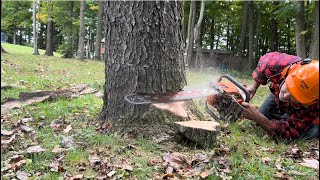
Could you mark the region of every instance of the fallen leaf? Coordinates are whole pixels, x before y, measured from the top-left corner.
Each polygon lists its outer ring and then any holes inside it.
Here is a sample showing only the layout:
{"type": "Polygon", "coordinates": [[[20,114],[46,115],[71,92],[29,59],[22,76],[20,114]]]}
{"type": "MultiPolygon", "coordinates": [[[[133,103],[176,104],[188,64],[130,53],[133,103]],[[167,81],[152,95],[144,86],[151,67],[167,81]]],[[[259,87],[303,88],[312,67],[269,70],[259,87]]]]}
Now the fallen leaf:
{"type": "Polygon", "coordinates": [[[84,176],[83,174],[80,174],[73,176],[69,179],[72,180],[81,180],[85,177],[84,176]]]}
{"type": "Polygon", "coordinates": [[[4,130],[1,129],[1,135],[7,136],[11,136],[13,134],[13,130],[10,131],[4,130]]]}
{"type": "Polygon", "coordinates": [[[33,131],[33,128],[23,125],[20,125],[21,130],[24,132],[29,133],[33,131]]]}
{"type": "Polygon", "coordinates": [[[49,164],[50,169],[51,171],[60,173],[61,172],[65,172],[65,170],[62,166],[59,161],[54,161],[53,163],[49,164]]]}
{"type": "Polygon", "coordinates": [[[63,134],[67,134],[72,128],[71,124],[70,124],[63,130],[63,134]]]}
{"type": "Polygon", "coordinates": [[[68,150],[64,148],[62,148],[58,145],[55,145],[53,149],[52,150],[53,153],[60,153],[68,150]]]}
{"type": "Polygon", "coordinates": [[[28,147],[26,151],[29,153],[37,153],[46,151],[46,149],[42,148],[41,145],[38,145],[34,146],[28,147]]]}
{"type": "Polygon", "coordinates": [[[269,157],[265,157],[263,158],[262,159],[263,163],[268,164],[271,162],[271,158],[269,157]]]}
{"type": "Polygon", "coordinates": [[[318,170],[319,168],[319,161],[314,159],[303,159],[304,162],[302,163],[298,163],[301,165],[307,167],[313,168],[318,170]]]}
{"type": "Polygon", "coordinates": [[[305,176],[306,174],[293,170],[294,171],[289,171],[289,174],[299,176],[305,176]]]}
{"type": "Polygon", "coordinates": [[[15,136],[17,135],[13,134],[8,140],[6,139],[1,139],[1,145],[7,145],[14,141],[15,140],[15,136]]]}
{"type": "Polygon", "coordinates": [[[16,176],[19,180],[29,180],[29,173],[27,173],[23,171],[17,171],[16,176]]]}
{"type": "Polygon", "coordinates": [[[116,172],[117,171],[114,170],[110,171],[107,175],[108,177],[112,177],[115,173],[116,175],[116,172]]]}
{"type": "Polygon", "coordinates": [[[200,175],[201,178],[205,178],[209,176],[210,174],[210,170],[205,170],[207,171],[202,172],[200,175]]]}
{"type": "Polygon", "coordinates": [[[280,178],[282,180],[291,180],[291,179],[287,173],[283,172],[279,172],[275,174],[274,177],[280,178]]]}
{"type": "Polygon", "coordinates": [[[93,155],[95,156],[89,156],[89,162],[91,167],[93,167],[93,168],[101,163],[101,158],[97,156],[93,155]]]}

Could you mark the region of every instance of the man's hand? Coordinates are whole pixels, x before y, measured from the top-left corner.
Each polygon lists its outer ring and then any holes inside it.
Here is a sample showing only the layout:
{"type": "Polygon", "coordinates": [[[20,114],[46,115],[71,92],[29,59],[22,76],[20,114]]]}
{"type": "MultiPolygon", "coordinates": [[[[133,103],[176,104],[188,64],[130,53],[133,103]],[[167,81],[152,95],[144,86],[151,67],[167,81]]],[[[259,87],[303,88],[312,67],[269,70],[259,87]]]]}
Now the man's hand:
{"type": "Polygon", "coordinates": [[[241,104],[244,108],[244,110],[242,114],[245,118],[255,121],[256,120],[259,118],[261,118],[261,114],[263,116],[259,111],[258,109],[257,109],[252,105],[246,102],[242,102],[241,104]]]}
{"type": "Polygon", "coordinates": [[[163,103],[152,104],[152,107],[162,110],[168,111],[172,113],[177,116],[184,118],[187,118],[188,116],[188,115],[184,107],[186,103],[185,101],[178,101],[180,102],[163,103]]]}

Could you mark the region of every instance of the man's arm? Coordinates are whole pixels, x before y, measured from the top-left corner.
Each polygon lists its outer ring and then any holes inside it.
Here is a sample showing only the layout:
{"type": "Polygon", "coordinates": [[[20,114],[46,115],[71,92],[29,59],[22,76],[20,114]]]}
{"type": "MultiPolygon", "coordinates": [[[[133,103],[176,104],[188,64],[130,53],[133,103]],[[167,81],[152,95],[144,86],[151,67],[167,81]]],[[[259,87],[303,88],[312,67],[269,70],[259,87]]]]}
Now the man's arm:
{"type": "Polygon", "coordinates": [[[258,111],[255,107],[250,104],[246,102],[243,102],[241,103],[245,108],[243,112],[243,116],[248,119],[252,120],[258,124],[261,127],[265,130],[270,134],[274,134],[274,131],[272,129],[272,124],[270,120],[258,111]]]}

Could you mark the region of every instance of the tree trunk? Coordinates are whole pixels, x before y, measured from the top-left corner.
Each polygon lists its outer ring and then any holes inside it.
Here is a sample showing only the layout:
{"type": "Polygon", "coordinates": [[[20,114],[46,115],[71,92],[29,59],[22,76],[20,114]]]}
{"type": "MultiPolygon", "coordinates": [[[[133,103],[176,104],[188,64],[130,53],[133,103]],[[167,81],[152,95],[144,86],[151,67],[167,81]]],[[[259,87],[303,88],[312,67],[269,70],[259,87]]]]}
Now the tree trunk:
{"type": "Polygon", "coordinates": [[[297,1],[298,11],[297,9],[296,16],[296,29],[295,33],[296,39],[296,44],[297,56],[301,57],[302,58],[306,58],[306,50],[305,33],[305,23],[304,6],[304,1],[297,1]]]}
{"type": "Polygon", "coordinates": [[[45,55],[49,56],[53,56],[53,33],[54,29],[53,25],[53,21],[51,17],[52,6],[51,2],[48,2],[48,17],[47,32],[46,49],[45,55]]]}
{"type": "Polygon", "coordinates": [[[13,44],[17,44],[16,40],[17,38],[16,37],[16,33],[17,29],[16,28],[16,23],[14,19],[13,30],[13,44]]]}
{"type": "Polygon", "coordinates": [[[37,42],[38,35],[37,31],[36,22],[36,0],[34,0],[33,3],[33,36],[34,46],[34,50],[33,55],[39,55],[38,47],[37,42]]]}
{"type": "Polygon", "coordinates": [[[286,38],[287,36],[286,42],[287,40],[287,46],[288,50],[287,48],[287,54],[291,54],[291,45],[290,38],[291,40],[290,36],[291,28],[291,23],[289,18],[288,17],[286,21],[287,25],[287,34],[286,38]]]}
{"type": "Polygon", "coordinates": [[[246,42],[247,26],[248,9],[248,1],[244,1],[244,5],[242,21],[241,36],[240,42],[240,46],[239,50],[240,54],[241,57],[245,56],[246,52],[245,54],[246,42]]]}
{"type": "Polygon", "coordinates": [[[258,3],[256,7],[257,11],[256,9],[257,17],[257,22],[255,30],[255,44],[254,48],[255,53],[254,58],[254,64],[252,65],[256,66],[259,58],[260,56],[260,46],[259,48],[260,44],[259,42],[260,38],[260,33],[261,27],[260,29],[261,18],[260,7],[258,3]]]}
{"type": "Polygon", "coordinates": [[[271,51],[278,51],[278,31],[277,33],[278,29],[278,23],[276,19],[271,19],[271,29],[272,33],[271,42],[271,51]]]}
{"type": "Polygon", "coordinates": [[[183,56],[186,58],[184,62],[185,62],[187,66],[190,65],[192,57],[193,50],[194,36],[193,30],[195,25],[196,7],[195,1],[191,1],[190,8],[189,18],[188,23],[188,31],[187,44],[185,52],[186,52],[186,56],[183,56]]]}
{"type": "Polygon", "coordinates": [[[201,32],[201,28],[204,14],[205,4],[204,0],[201,0],[201,5],[199,17],[198,21],[194,29],[194,34],[196,47],[197,51],[196,56],[195,67],[198,69],[202,67],[202,62],[201,62],[203,58],[202,57],[202,53],[201,48],[202,50],[201,43],[201,37],[200,39],[201,32]]]}
{"type": "Polygon", "coordinates": [[[79,40],[78,49],[77,58],[80,59],[84,59],[84,48],[85,34],[84,13],[85,9],[86,1],[81,1],[80,6],[80,19],[79,36],[79,40]]]}
{"type": "Polygon", "coordinates": [[[214,22],[214,18],[213,16],[211,20],[210,31],[210,49],[213,49],[214,45],[215,32],[214,29],[215,25],[214,22]]]}
{"type": "Polygon", "coordinates": [[[310,56],[309,57],[313,59],[318,59],[319,61],[319,1],[315,1],[314,18],[313,28],[313,32],[311,40],[310,52],[310,56]]]}
{"type": "MultiPolygon", "coordinates": [[[[2,43],[1,45],[1,53],[7,53],[3,47],[2,48],[2,43]]],[[[2,17],[2,11],[3,13],[2,8],[2,0],[1,1],[1,19],[2,17]]]]}
{"type": "Polygon", "coordinates": [[[69,8],[68,17],[68,21],[66,27],[67,25],[67,45],[66,54],[63,56],[66,58],[72,58],[73,56],[73,40],[72,29],[73,25],[72,27],[73,11],[73,1],[69,1],[68,4],[69,8]]]}
{"type": "Polygon", "coordinates": [[[101,52],[100,52],[102,36],[102,28],[103,12],[104,3],[103,1],[99,1],[98,19],[97,26],[96,38],[95,45],[94,59],[100,60],[101,58],[101,52]]]}
{"type": "Polygon", "coordinates": [[[158,140],[165,134],[167,135],[176,131],[171,120],[175,117],[171,116],[166,116],[164,111],[156,110],[147,106],[134,106],[125,102],[123,97],[134,92],[145,93],[157,93],[176,92],[182,89],[186,83],[183,57],[181,17],[181,8],[182,2],[178,1],[107,1],[105,11],[107,19],[106,25],[107,29],[106,42],[106,59],[105,63],[106,71],[106,76],[102,114],[102,119],[111,121],[113,130],[117,130],[124,131],[133,135],[138,134],[153,137],[158,140]]]}
{"type": "Polygon", "coordinates": [[[248,32],[249,38],[249,43],[248,56],[249,54],[248,61],[248,69],[250,70],[254,68],[254,63],[255,65],[253,56],[254,50],[254,3],[253,1],[249,1],[249,33],[248,32]]]}

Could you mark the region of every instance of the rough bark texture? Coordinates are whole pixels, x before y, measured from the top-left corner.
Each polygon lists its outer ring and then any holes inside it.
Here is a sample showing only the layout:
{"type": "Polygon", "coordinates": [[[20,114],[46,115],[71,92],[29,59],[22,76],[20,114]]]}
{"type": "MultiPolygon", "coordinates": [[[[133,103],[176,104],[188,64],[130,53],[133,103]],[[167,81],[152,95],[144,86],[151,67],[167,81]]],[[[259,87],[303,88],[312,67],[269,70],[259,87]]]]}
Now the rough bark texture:
{"type": "Polygon", "coordinates": [[[37,40],[38,36],[36,26],[36,1],[34,0],[33,3],[33,36],[34,46],[34,50],[33,55],[39,55],[39,53],[37,45],[37,40]]]}
{"type": "Polygon", "coordinates": [[[240,56],[245,56],[246,41],[247,27],[248,11],[248,1],[244,1],[244,8],[242,20],[241,37],[240,42],[240,46],[239,53],[240,51],[240,56]]]}
{"type": "Polygon", "coordinates": [[[158,93],[175,92],[181,90],[186,85],[182,46],[182,42],[181,9],[182,2],[164,1],[128,1],[124,2],[120,1],[108,1],[105,6],[107,35],[106,36],[106,59],[105,64],[106,78],[104,96],[104,102],[102,112],[102,119],[113,122],[113,129],[136,135],[147,136],[158,142],[166,140],[177,133],[177,129],[172,121],[181,121],[182,119],[159,110],[151,108],[146,105],[140,105],[134,106],[124,101],[124,96],[135,92],[146,93],[158,93]]]}
{"type": "Polygon", "coordinates": [[[248,32],[249,37],[249,41],[248,56],[249,54],[248,60],[248,64],[247,68],[250,69],[254,69],[254,60],[253,56],[254,50],[254,3],[255,2],[251,1],[249,3],[249,34],[248,32]]]}
{"type": "Polygon", "coordinates": [[[68,15],[67,32],[67,47],[66,54],[63,56],[66,58],[72,58],[73,56],[73,44],[72,40],[73,42],[72,33],[72,26],[73,10],[73,1],[69,1],[68,3],[69,9],[68,15]]]}
{"type": "MultiPolygon", "coordinates": [[[[7,51],[5,51],[5,50],[2,46],[1,44],[1,53],[7,53],[7,51]]],[[[1,18],[2,16],[2,0],[1,2],[1,18]]]]}
{"type": "Polygon", "coordinates": [[[185,49],[186,55],[184,56],[185,58],[185,62],[188,66],[191,62],[192,55],[194,40],[194,35],[193,31],[195,24],[196,9],[196,5],[195,1],[191,1],[190,8],[189,18],[188,23],[188,30],[186,50],[185,49]]]}
{"type": "Polygon", "coordinates": [[[52,6],[51,2],[48,2],[48,11],[49,9],[48,16],[47,32],[46,49],[45,55],[49,56],[53,56],[53,33],[54,31],[53,26],[53,22],[51,16],[52,6]]]}
{"type": "Polygon", "coordinates": [[[305,23],[304,6],[304,1],[297,1],[298,9],[296,13],[296,29],[295,33],[296,39],[296,47],[297,55],[302,58],[306,58],[306,49],[305,32],[305,23]]]}
{"type": "Polygon", "coordinates": [[[85,30],[84,13],[85,9],[86,1],[81,1],[80,6],[80,19],[79,36],[79,40],[78,47],[77,58],[82,59],[84,59],[84,46],[85,30]]]}
{"type": "Polygon", "coordinates": [[[96,39],[95,44],[95,48],[94,59],[100,60],[101,56],[100,51],[101,44],[102,30],[103,11],[104,3],[103,1],[99,1],[98,19],[97,26],[96,39]]]}
{"type": "Polygon", "coordinates": [[[310,52],[310,56],[309,57],[313,59],[318,59],[319,61],[319,1],[315,1],[314,18],[313,28],[313,32],[311,41],[310,52]]]}

